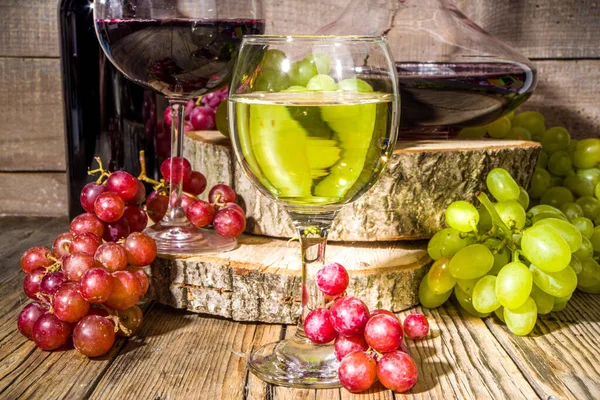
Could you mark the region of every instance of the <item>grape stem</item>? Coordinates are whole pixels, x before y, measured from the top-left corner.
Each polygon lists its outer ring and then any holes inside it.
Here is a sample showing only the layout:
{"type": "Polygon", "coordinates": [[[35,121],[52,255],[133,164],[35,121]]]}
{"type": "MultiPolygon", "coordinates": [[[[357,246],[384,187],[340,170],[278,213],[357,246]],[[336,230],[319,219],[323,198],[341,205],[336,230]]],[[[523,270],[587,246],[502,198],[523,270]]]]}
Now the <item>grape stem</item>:
{"type": "Polygon", "coordinates": [[[103,168],[103,164],[101,158],[99,157],[94,157],[95,161],[97,162],[99,166],[98,168],[94,170],[88,169],[88,175],[94,175],[98,173],[100,173],[100,177],[96,180],[96,184],[98,185],[102,184],[104,178],[108,178],[111,174],[111,172],[107,171],[103,168]]]}
{"type": "Polygon", "coordinates": [[[139,159],[141,171],[137,178],[140,180],[152,184],[155,191],[157,191],[163,188],[168,189],[168,184],[162,179],[159,181],[149,178],[147,175],[146,163],[145,158],[145,151],[141,150],[139,153],[139,159]]]}
{"type": "Polygon", "coordinates": [[[122,324],[119,317],[118,312],[118,311],[112,309],[102,304],[99,304],[100,308],[104,309],[110,315],[106,317],[106,318],[110,320],[114,323],[115,326],[114,331],[117,332],[120,330],[128,337],[132,335],[132,331],[122,324]]]}
{"type": "Polygon", "coordinates": [[[520,256],[522,252],[520,251],[522,250],[514,249],[512,255],[512,262],[520,262],[520,256]]]}
{"type": "Polygon", "coordinates": [[[506,237],[510,237],[513,233],[511,231],[502,220],[498,214],[494,206],[486,194],[482,192],[476,197],[482,204],[486,208],[490,215],[492,220],[493,226],[498,228],[506,237]]]}

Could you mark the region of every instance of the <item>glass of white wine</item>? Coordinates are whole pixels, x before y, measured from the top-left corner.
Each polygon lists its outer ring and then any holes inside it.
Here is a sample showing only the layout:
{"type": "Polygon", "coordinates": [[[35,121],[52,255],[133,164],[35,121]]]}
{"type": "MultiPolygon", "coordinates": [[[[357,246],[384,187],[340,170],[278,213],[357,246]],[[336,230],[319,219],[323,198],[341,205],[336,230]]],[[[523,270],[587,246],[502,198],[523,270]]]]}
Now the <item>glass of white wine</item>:
{"type": "Polygon", "coordinates": [[[308,340],[303,329],[303,320],[310,310],[325,306],[327,300],[315,285],[315,275],[324,264],[327,235],[337,211],[344,205],[357,199],[376,182],[394,148],[399,117],[399,106],[396,70],[385,39],[381,37],[359,36],[256,36],[244,36],[232,79],[229,101],[230,128],[236,154],[246,175],[262,193],[283,205],[297,228],[302,254],[302,308],[295,336],[291,339],[270,344],[258,349],[249,356],[248,363],[250,370],[265,381],[284,386],[322,388],[339,386],[336,361],[332,344],[316,345],[308,340]]]}

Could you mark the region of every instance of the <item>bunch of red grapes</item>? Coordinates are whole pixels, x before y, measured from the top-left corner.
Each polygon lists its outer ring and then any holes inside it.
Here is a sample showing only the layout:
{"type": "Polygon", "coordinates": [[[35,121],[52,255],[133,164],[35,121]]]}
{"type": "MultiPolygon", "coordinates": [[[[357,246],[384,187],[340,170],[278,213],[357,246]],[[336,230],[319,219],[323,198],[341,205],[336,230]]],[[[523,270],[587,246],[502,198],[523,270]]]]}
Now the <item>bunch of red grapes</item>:
{"type": "MultiPolygon", "coordinates": [[[[218,184],[212,187],[208,195],[208,200],[202,200],[197,197],[205,191],[207,183],[205,176],[199,171],[192,170],[190,162],[185,158],[174,157],[172,163],[170,158],[164,161],[161,166],[161,173],[164,179],[163,183],[157,186],[155,190],[148,197],[146,203],[146,209],[149,217],[155,222],[160,221],[166,213],[168,206],[168,192],[166,184],[170,179],[172,173],[175,182],[182,182],[182,191],[181,206],[186,214],[187,219],[196,227],[205,227],[211,224],[217,233],[224,237],[232,238],[240,235],[246,227],[246,219],[245,212],[236,202],[237,194],[230,186],[223,184],[218,184]]],[[[170,202],[176,201],[174,195],[170,202]]]]}
{"type": "Polygon", "coordinates": [[[111,349],[115,340],[115,335],[130,336],[139,331],[143,318],[142,311],[136,304],[148,289],[149,279],[142,267],[151,264],[157,255],[156,244],[151,237],[141,232],[145,228],[147,221],[146,212],[138,205],[145,199],[145,190],[142,182],[125,172],[120,171],[110,174],[104,184],[90,183],[83,188],[81,195],[81,204],[87,212],[74,218],[70,225],[70,231],[59,235],[55,240],[51,251],[41,246],[33,247],[24,253],[20,261],[21,268],[27,275],[24,281],[24,293],[35,301],[27,305],[21,312],[18,319],[18,330],[43,350],[54,350],[65,346],[72,334],[73,345],[81,353],[89,357],[101,356],[111,349]]]}
{"type": "Polygon", "coordinates": [[[404,335],[414,340],[423,338],[428,334],[429,328],[428,320],[424,315],[417,313],[409,315],[402,324],[391,311],[380,309],[369,312],[368,308],[359,298],[344,295],[350,279],[346,269],[338,263],[332,263],[324,266],[316,275],[317,288],[333,301],[327,308],[318,308],[309,312],[304,321],[305,334],[315,344],[325,344],[334,341],[334,352],[339,362],[338,375],[341,385],[354,394],[369,389],[377,379],[387,388],[399,393],[406,392],[414,386],[418,376],[417,365],[410,356],[403,342],[404,335]]]}

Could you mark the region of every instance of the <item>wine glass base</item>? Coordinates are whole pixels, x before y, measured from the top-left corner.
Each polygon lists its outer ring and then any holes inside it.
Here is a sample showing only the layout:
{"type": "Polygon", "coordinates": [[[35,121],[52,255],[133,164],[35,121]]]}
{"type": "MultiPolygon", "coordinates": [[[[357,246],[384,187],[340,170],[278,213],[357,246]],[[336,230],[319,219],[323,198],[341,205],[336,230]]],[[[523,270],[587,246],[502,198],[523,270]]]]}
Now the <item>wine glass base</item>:
{"type": "Polygon", "coordinates": [[[248,367],[250,371],[262,380],[276,385],[299,388],[335,388],[340,387],[337,371],[339,363],[334,354],[332,345],[317,345],[297,337],[291,339],[268,344],[252,352],[248,358],[248,367]]]}
{"type": "Polygon", "coordinates": [[[145,229],[145,233],[151,236],[156,242],[158,255],[167,256],[190,256],[198,254],[222,252],[228,251],[234,249],[237,245],[237,240],[234,238],[225,238],[214,231],[209,229],[197,228],[192,225],[178,226],[165,226],[159,222],[145,229]]]}

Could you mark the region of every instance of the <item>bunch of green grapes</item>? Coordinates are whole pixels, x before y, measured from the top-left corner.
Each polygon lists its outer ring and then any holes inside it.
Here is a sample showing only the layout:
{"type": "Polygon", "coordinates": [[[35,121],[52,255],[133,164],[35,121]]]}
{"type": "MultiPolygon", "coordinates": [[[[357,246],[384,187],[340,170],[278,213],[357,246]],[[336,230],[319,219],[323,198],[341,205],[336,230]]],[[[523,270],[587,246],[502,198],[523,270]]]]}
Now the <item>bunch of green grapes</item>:
{"type": "Polygon", "coordinates": [[[493,312],[516,335],[528,335],[535,325],[538,315],[562,310],[579,284],[580,289],[595,293],[600,292],[600,266],[597,262],[598,255],[590,241],[582,232],[580,225],[571,223],[563,212],[552,205],[542,204],[529,208],[530,199],[526,190],[518,185],[506,170],[498,168],[491,170],[486,179],[486,185],[495,202],[484,193],[477,196],[481,205],[477,208],[469,202],[461,201],[454,202],[447,208],[445,216],[448,227],[435,234],[428,243],[428,253],[435,261],[430,270],[420,284],[419,297],[422,305],[428,308],[438,307],[447,301],[453,294],[460,306],[474,316],[485,317],[493,312]]]}

